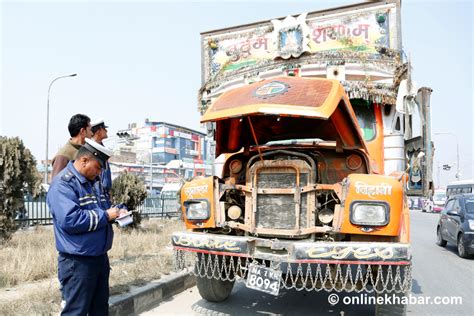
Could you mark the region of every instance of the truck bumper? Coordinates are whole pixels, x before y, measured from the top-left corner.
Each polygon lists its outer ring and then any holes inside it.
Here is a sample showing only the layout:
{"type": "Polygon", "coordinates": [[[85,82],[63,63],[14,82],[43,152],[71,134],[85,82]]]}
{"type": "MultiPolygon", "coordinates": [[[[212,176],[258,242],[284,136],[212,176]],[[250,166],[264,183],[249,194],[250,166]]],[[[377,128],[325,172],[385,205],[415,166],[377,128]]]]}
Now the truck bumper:
{"type": "Polygon", "coordinates": [[[216,235],[207,233],[189,232],[177,232],[172,235],[172,243],[174,248],[178,250],[229,256],[260,259],[278,262],[301,263],[348,264],[396,265],[411,265],[411,255],[408,244],[381,242],[322,242],[292,241],[243,236],[216,235]]]}

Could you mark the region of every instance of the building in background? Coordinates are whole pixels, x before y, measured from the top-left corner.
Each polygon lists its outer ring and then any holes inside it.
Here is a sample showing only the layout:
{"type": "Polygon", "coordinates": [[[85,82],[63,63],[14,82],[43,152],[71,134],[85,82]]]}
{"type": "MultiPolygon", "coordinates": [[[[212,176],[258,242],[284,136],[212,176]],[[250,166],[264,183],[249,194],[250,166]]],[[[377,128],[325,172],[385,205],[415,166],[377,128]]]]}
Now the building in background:
{"type": "MultiPolygon", "coordinates": [[[[44,169],[45,164],[45,160],[39,160],[38,162],[37,160],[36,168],[40,175],[42,179],[44,179],[45,167],[44,169]]],[[[51,183],[52,167],[52,159],[48,159],[48,164],[47,162],[48,170],[48,176],[47,183],[51,183]]]]}
{"type": "Polygon", "coordinates": [[[110,160],[111,169],[113,179],[121,172],[130,172],[135,173],[141,177],[152,194],[159,193],[166,183],[175,183],[198,176],[207,176],[212,175],[212,162],[210,158],[210,143],[205,134],[185,127],[164,122],[151,121],[147,119],[141,126],[136,123],[129,124],[128,129],[121,130],[117,133],[117,137],[111,137],[105,145],[114,149],[114,155],[110,160]]]}

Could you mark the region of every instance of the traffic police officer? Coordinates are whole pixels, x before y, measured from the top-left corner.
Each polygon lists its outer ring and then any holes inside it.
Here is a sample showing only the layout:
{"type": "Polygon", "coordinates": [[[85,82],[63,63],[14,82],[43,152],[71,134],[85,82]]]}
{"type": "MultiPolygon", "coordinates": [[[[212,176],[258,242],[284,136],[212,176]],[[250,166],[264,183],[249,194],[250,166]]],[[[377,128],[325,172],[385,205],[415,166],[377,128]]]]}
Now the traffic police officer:
{"type": "Polygon", "coordinates": [[[122,213],[118,208],[106,208],[100,199],[100,193],[96,190],[94,183],[112,152],[108,149],[93,141],[88,139],[78,152],[75,161],[70,161],[66,167],[54,178],[47,196],[47,203],[53,216],[54,230],[56,242],[56,247],[59,253],[58,260],[58,277],[60,282],[64,308],[61,315],[108,315],[109,284],[109,275],[110,267],[107,252],[112,247],[113,231],[111,222],[122,213]]]}
{"type": "MultiPolygon", "coordinates": [[[[110,197],[110,193],[112,186],[112,182],[110,166],[108,162],[106,162],[104,167],[102,170],[100,177],[100,181],[96,182],[97,189],[101,192],[101,201],[106,203],[108,209],[111,204],[110,197]]],[[[95,121],[91,123],[92,139],[101,145],[103,145],[103,140],[108,138],[107,131],[108,126],[105,123],[103,119],[95,121]]]]}

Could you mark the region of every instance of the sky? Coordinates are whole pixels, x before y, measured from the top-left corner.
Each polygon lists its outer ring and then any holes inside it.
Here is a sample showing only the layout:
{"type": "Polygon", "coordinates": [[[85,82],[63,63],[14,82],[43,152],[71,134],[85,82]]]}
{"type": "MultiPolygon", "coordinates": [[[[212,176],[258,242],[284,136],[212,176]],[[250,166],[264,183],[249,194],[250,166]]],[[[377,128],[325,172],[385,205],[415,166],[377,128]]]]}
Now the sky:
{"type": "MultiPolygon", "coordinates": [[[[46,135],[46,110],[49,84],[56,77],[76,73],[76,77],[61,79],[53,84],[50,95],[49,158],[70,138],[66,128],[70,117],[77,113],[85,113],[93,119],[104,119],[109,127],[109,136],[135,122],[143,123],[146,118],[156,121],[162,121],[204,131],[199,122],[197,107],[197,92],[201,85],[200,32],[276,18],[361,2],[332,0],[294,1],[137,1],[0,1],[0,58],[1,62],[0,117],[0,135],[20,137],[38,160],[45,159],[46,135]]],[[[473,17],[473,1],[439,1],[403,0],[402,5],[402,38],[404,51],[412,59],[413,77],[419,87],[425,86],[433,89],[431,101],[433,139],[436,149],[434,164],[434,180],[440,187],[455,179],[456,165],[451,171],[437,170],[438,165],[451,164],[457,161],[456,148],[459,144],[461,179],[472,179],[474,166],[473,153],[473,59],[472,55],[474,26],[473,17]]]]}

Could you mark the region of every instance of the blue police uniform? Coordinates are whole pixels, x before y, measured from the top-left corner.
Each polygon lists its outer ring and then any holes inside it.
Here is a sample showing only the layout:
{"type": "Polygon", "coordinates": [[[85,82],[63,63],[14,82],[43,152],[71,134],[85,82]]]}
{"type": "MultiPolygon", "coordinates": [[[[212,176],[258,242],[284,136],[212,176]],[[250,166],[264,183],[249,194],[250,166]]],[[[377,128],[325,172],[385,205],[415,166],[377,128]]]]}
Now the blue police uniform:
{"type": "Polygon", "coordinates": [[[110,195],[112,184],[111,173],[110,166],[108,162],[105,162],[105,167],[102,171],[100,176],[100,180],[96,182],[96,187],[98,191],[99,193],[100,191],[100,197],[101,201],[106,209],[110,208],[112,204],[110,199],[110,195]]]}
{"type": "Polygon", "coordinates": [[[93,182],[88,180],[75,169],[72,160],[55,178],[52,183],[47,196],[47,203],[53,217],[56,246],[59,253],[58,262],[58,276],[61,286],[61,290],[65,306],[62,312],[63,315],[108,315],[109,281],[110,267],[107,252],[112,247],[113,229],[108,220],[106,211],[108,207],[102,202],[93,182]]]}
{"type": "MultiPolygon", "coordinates": [[[[101,194],[101,201],[106,203],[109,208],[111,205],[110,196],[110,192],[112,187],[112,183],[110,166],[108,162],[105,162],[104,167],[101,173],[100,177],[100,181],[96,184],[97,188],[101,194]]],[[[101,129],[106,129],[109,127],[105,125],[104,119],[100,119],[93,122],[91,122],[91,130],[94,134],[101,129]]],[[[102,142],[98,143],[103,146],[104,146],[102,142]]]]}

